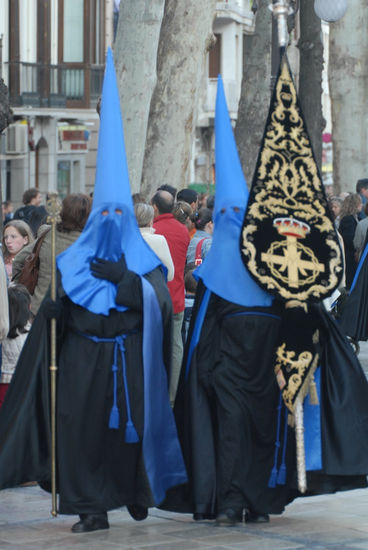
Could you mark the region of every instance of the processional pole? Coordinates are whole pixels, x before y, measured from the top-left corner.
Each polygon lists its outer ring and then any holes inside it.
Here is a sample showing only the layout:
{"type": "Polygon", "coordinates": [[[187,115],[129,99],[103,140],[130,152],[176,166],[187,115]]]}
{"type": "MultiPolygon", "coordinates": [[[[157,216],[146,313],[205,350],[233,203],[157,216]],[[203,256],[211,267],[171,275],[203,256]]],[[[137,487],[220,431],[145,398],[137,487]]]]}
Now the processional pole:
{"type": "MultiPolygon", "coordinates": [[[[50,364],[49,368],[50,372],[50,395],[51,417],[51,480],[52,508],[51,512],[52,516],[57,517],[56,473],[56,382],[57,369],[56,358],[56,318],[51,318],[50,345],[50,364]]],[[[47,208],[49,213],[48,220],[51,225],[51,300],[56,301],[56,225],[60,220],[60,204],[57,193],[52,193],[47,203],[47,208]]]]}
{"type": "MultiPolygon", "coordinates": [[[[302,493],[306,492],[306,467],[305,456],[304,433],[303,402],[302,398],[299,395],[294,405],[295,411],[294,415],[295,425],[297,464],[298,490],[302,493]]],[[[290,0],[273,0],[269,7],[277,21],[278,43],[281,52],[287,47],[289,40],[289,36],[287,23],[287,19],[294,11],[290,5],[290,0]]]]}

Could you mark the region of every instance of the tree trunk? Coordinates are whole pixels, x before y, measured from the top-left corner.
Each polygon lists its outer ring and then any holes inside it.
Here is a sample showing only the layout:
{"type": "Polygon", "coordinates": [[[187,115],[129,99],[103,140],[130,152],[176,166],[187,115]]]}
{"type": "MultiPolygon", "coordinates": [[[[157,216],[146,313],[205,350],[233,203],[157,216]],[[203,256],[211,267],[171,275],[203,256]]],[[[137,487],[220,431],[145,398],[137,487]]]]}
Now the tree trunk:
{"type": "Polygon", "coordinates": [[[164,17],[162,22],[157,62],[157,84],[152,99],[149,120],[143,169],[141,191],[148,196],[161,184],[166,183],[181,188],[188,185],[190,161],[196,121],[196,110],[201,80],[204,70],[207,51],[212,35],[212,24],[217,0],[166,0],[164,17]]]}
{"type": "Polygon", "coordinates": [[[8,89],[3,81],[0,77],[0,134],[4,131],[11,122],[13,114],[9,104],[8,89]]]}
{"type": "Polygon", "coordinates": [[[240,158],[244,173],[249,186],[250,186],[261,142],[269,108],[270,96],[272,25],[272,14],[268,8],[269,0],[259,0],[254,36],[244,36],[243,71],[243,78],[235,134],[240,158]]]}
{"type": "Polygon", "coordinates": [[[321,20],[315,15],[314,8],[314,3],[309,0],[301,0],[300,5],[300,38],[298,44],[300,55],[299,90],[299,98],[317,164],[321,170],[322,156],[322,133],[325,126],[325,122],[322,112],[322,82],[323,60],[323,47],[321,27],[321,20]]]}
{"type": "MultiPolygon", "coordinates": [[[[5,84],[2,78],[0,78],[0,134],[4,131],[11,122],[13,117],[13,113],[11,109],[9,104],[8,89],[5,84]]],[[[4,182],[0,181],[0,203],[2,203],[2,191],[3,183],[4,182]]],[[[3,227],[3,223],[0,223],[0,239],[2,239],[3,227]]],[[[0,143],[2,143],[1,140],[5,138],[2,136],[0,139],[0,143]]],[[[3,221],[2,215],[0,220],[3,221]]],[[[0,149],[0,153],[2,153],[1,147],[0,149]]]]}
{"type": "Polygon", "coordinates": [[[330,25],[329,86],[330,90],[332,117],[333,168],[333,174],[335,191],[354,191],[358,179],[368,177],[368,161],[367,110],[366,105],[368,94],[368,36],[367,32],[368,24],[368,12],[366,3],[361,0],[350,0],[347,11],[343,18],[339,21],[330,25]]]}
{"type": "Polygon", "coordinates": [[[141,179],[148,120],[152,94],[156,84],[156,60],[162,19],[164,11],[165,0],[124,0],[120,6],[119,20],[114,47],[114,54],[124,125],[125,143],[131,188],[133,193],[139,191],[141,179]]]}

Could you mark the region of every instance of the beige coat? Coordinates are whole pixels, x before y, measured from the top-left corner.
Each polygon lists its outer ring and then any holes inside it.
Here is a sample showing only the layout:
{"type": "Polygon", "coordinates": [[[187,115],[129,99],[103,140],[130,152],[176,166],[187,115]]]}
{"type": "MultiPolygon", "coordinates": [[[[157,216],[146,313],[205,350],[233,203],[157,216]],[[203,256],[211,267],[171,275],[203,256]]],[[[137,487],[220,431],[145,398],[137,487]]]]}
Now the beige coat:
{"type": "MultiPolygon", "coordinates": [[[[51,230],[46,236],[42,244],[39,255],[40,261],[40,265],[37,284],[31,300],[31,311],[33,315],[36,315],[43,299],[49,287],[51,280],[51,230]]],[[[72,244],[79,236],[81,232],[75,231],[67,232],[63,232],[56,230],[56,254],[58,255],[72,244]]],[[[31,243],[22,249],[16,256],[13,262],[13,276],[12,280],[16,282],[19,276],[26,257],[31,253],[35,243],[31,243]]]]}
{"type": "Polygon", "coordinates": [[[0,253],[0,341],[6,338],[9,330],[9,315],[8,304],[7,281],[5,267],[1,252],[0,253]]]}

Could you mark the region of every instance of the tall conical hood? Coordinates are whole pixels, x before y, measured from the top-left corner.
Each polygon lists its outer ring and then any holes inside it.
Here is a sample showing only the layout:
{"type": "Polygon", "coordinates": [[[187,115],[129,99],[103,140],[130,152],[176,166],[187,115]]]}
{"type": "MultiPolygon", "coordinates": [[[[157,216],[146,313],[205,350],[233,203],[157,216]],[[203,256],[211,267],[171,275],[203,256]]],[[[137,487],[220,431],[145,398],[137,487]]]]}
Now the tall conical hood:
{"type": "Polygon", "coordinates": [[[120,110],[120,101],[112,52],[109,47],[107,54],[106,66],[102,93],[101,110],[101,118],[100,122],[95,184],[92,210],[97,209],[106,202],[117,203],[124,203],[133,209],[125,149],[123,123],[120,110]]]}
{"type": "Polygon", "coordinates": [[[216,189],[214,215],[214,230],[211,248],[203,263],[196,271],[196,276],[202,279],[207,288],[221,297],[231,302],[244,306],[270,306],[273,300],[271,296],[260,288],[250,276],[241,259],[239,248],[239,240],[248,197],[248,191],[239,158],[227,107],[222,80],[219,75],[216,104],[215,131],[216,141],[215,145],[216,167],[216,189]]]}
{"type": "Polygon", "coordinates": [[[120,102],[112,53],[110,47],[108,51],[102,94],[101,113],[94,194],[92,210],[82,234],[77,241],[57,258],[57,264],[62,276],[62,282],[65,292],[72,301],[94,313],[108,315],[110,309],[114,308],[120,310],[126,309],[115,304],[116,287],[113,283],[93,277],[90,270],[90,262],[97,257],[116,262],[124,252],[128,268],[139,275],[144,275],[162,263],[142,238],[135,218],[131,194],[125,150],[123,124],[120,109],[120,102]]]}

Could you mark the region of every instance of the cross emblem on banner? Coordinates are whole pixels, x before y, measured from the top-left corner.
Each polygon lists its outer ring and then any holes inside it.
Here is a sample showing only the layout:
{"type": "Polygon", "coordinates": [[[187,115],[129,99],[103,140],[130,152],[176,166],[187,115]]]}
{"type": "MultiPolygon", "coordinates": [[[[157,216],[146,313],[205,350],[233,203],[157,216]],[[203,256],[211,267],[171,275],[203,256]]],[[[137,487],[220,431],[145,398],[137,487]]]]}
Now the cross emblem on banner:
{"type": "Polygon", "coordinates": [[[300,276],[307,277],[310,271],[313,278],[317,277],[318,273],[324,272],[325,268],[323,264],[319,263],[312,250],[302,245],[298,240],[304,237],[307,230],[301,222],[284,218],[275,220],[274,224],[277,228],[278,232],[286,237],[286,241],[272,243],[269,251],[261,254],[261,260],[265,262],[271,269],[275,266],[279,266],[278,270],[272,270],[282,273],[287,272],[287,279],[288,285],[292,288],[298,288],[300,283],[300,276]],[[302,254],[310,258],[308,259],[302,259],[302,254]],[[279,249],[282,254],[275,254],[279,249]]]}

